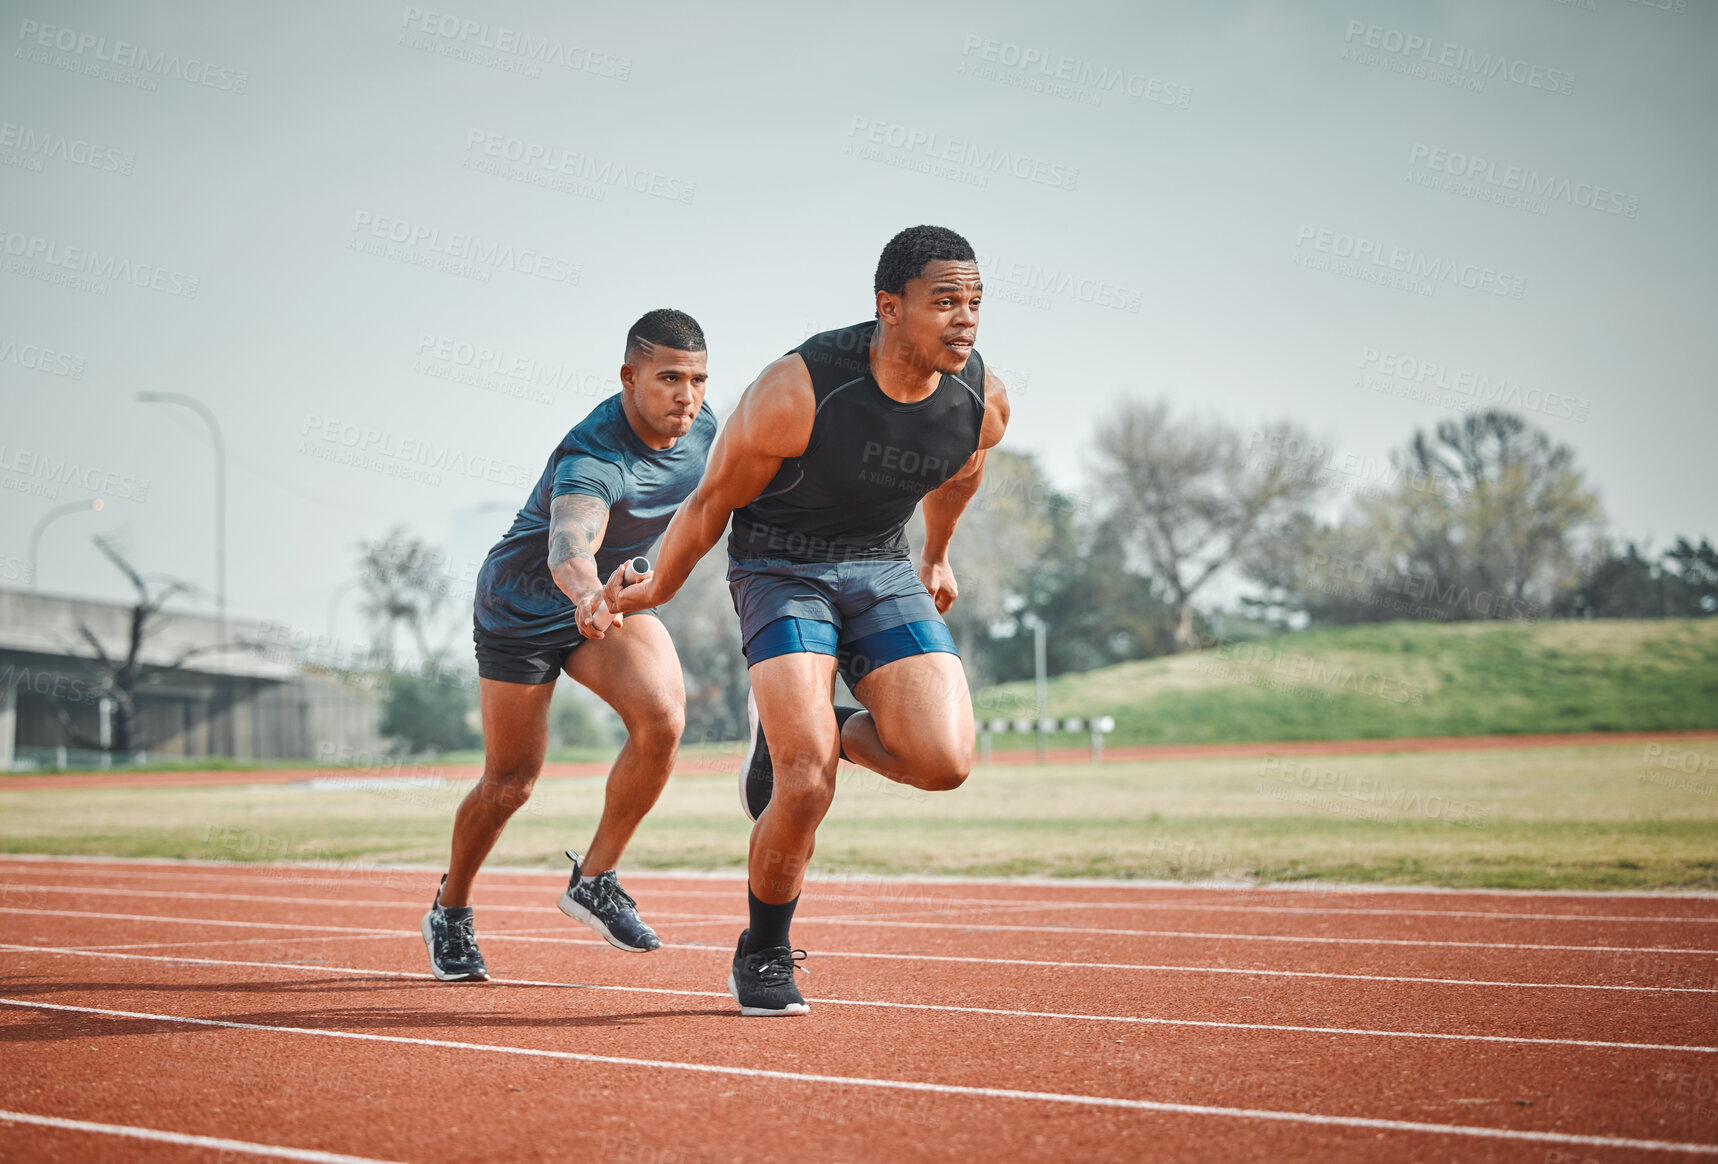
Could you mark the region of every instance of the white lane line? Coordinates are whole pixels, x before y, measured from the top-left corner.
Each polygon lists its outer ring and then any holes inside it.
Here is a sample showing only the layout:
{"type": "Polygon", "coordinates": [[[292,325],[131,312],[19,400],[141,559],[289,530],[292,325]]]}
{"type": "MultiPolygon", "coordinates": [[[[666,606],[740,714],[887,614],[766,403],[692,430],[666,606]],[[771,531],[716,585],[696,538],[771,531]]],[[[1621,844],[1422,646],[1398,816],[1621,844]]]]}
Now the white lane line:
{"type": "Polygon", "coordinates": [[[1117,1097],[956,1085],[905,1080],[798,1072],[691,1062],[634,1058],[514,1046],[251,1023],[144,1012],[133,1012],[0,997],[0,1005],[107,1017],[370,1042],[466,1050],[614,1066],[849,1087],[863,1087],[982,1098],[1101,1107],[1182,1115],[1218,1117],[1362,1128],[1401,1132],[1718,1155],[1718,1145],[1507,1129],[1331,1115],[1279,1110],[1234,1108],[1117,1097]]]}
{"type": "MultiPolygon", "coordinates": [[[[1405,982],[1533,989],[1573,989],[1679,993],[1718,994],[1718,988],[1632,985],[1626,984],[1550,983],[1455,979],[1421,976],[1375,975],[1228,967],[1017,959],[974,956],[827,951],[819,949],[818,956],[1037,967],[1064,969],[1104,969],[1223,974],[1385,982],[1405,982]]],[[[21,913],[45,916],[86,917],[115,920],[168,922],[199,926],[262,928],[291,933],[304,930],[330,931],[369,937],[422,937],[417,931],[392,931],[330,926],[302,926],[285,923],[267,923],[66,911],[32,910],[0,907],[0,913],[21,913]]],[[[503,941],[605,948],[604,942],[493,931],[484,933],[482,941],[503,941]]],[[[664,949],[730,954],[727,946],[675,942],[664,949]]]]}
{"type": "MultiPolygon", "coordinates": [[[[1066,927],[961,923],[954,920],[931,922],[845,918],[813,915],[802,918],[796,914],[794,922],[882,927],[894,929],[933,929],[948,933],[1028,933],[1073,936],[1094,935],[1186,939],[1352,945],[1375,945],[1409,947],[1616,953],[1643,953],[1709,956],[1718,954],[1718,949],[1499,942],[1261,934],[1224,932],[1172,931],[1070,926],[1066,927]]],[[[688,926],[743,923],[746,918],[737,915],[683,923],[688,926]]]]}
{"type": "MultiPolygon", "coordinates": [[[[945,955],[829,951],[817,950],[816,957],[832,957],[1037,967],[1063,969],[1103,969],[1221,974],[1378,982],[1395,982],[1530,989],[1560,989],[1709,994],[1718,994],[1718,988],[1645,986],[1629,984],[1556,983],[1458,979],[1421,976],[1401,976],[1209,966],[1035,960],[945,955]]],[[[685,949],[703,949],[720,954],[729,952],[726,946],[685,944],[664,948],[685,949]]],[[[519,938],[523,941],[555,941],[551,939],[519,938]]]]}
{"type": "MultiPolygon", "coordinates": [[[[982,913],[1018,910],[1024,912],[1056,909],[1077,910],[1124,910],[1201,913],[1218,912],[1272,914],[1288,916],[1353,917],[1405,917],[1621,923],[1718,924],[1718,917],[1585,914],[1361,907],[1347,908],[1314,908],[1295,906],[1204,904],[1176,902],[1098,902],[1075,900],[1019,900],[975,898],[937,898],[928,896],[918,900],[874,898],[880,904],[914,904],[929,908],[917,916],[934,916],[934,908],[948,908],[957,913],[982,913]]],[[[832,900],[829,896],[818,894],[815,901],[832,900]]],[[[662,891],[669,896],[683,896],[677,891],[662,891]]]]}
{"type": "MultiPolygon", "coordinates": [[[[84,886],[64,886],[10,883],[8,888],[20,891],[110,896],[126,896],[162,899],[209,900],[309,905],[324,907],[353,907],[427,910],[430,901],[422,899],[376,900],[211,892],[187,890],[140,890],[103,886],[98,889],[84,886]]],[[[484,903],[480,906],[484,911],[517,912],[541,912],[547,906],[496,905],[484,903]]]]}
{"type": "Polygon", "coordinates": [[[260,1156],[321,1164],[390,1164],[373,1158],[161,1130],[62,1118],[0,1109],[0,1122],[32,1125],[63,1130],[93,1133],[260,1156]]]}
{"type": "Polygon", "coordinates": [[[372,927],[349,927],[281,922],[261,922],[99,912],[24,908],[0,906],[0,913],[19,914],[49,917],[75,917],[136,922],[172,923],[203,926],[248,928],[292,931],[297,930],[351,934],[384,935],[400,932],[372,927]]]}
{"type": "MultiPolygon", "coordinates": [[[[810,915],[794,919],[804,924],[834,924],[967,933],[1027,933],[1079,936],[1085,935],[1312,944],[1609,953],[1642,953],[1693,956],[1718,956],[1718,949],[1535,943],[1525,943],[1263,934],[1086,927],[1033,926],[861,919],[810,915]]],[[[744,915],[652,914],[681,921],[684,927],[744,924],[744,915]]],[[[61,911],[20,907],[0,907],[0,913],[9,913],[116,918],[134,915],[61,911]]],[[[212,925],[272,926],[276,923],[221,921],[134,914],[136,920],[190,922],[200,921],[212,925]]],[[[333,899],[291,899],[298,904],[347,905],[360,904],[333,899]]],[[[218,896],[169,892],[155,893],[136,892],[141,896],[160,898],[218,896]]],[[[479,907],[485,909],[538,912],[538,907],[479,907]]],[[[296,928],[342,932],[344,927],[303,925],[296,928]]],[[[404,903],[377,902],[364,905],[406,908],[404,903]]],[[[379,932],[374,929],[354,932],[379,932]]]]}
{"type": "Polygon", "coordinates": [[[302,937],[288,936],[253,938],[240,938],[177,942],[155,942],[87,945],[59,948],[93,951],[154,949],[158,950],[200,947],[259,944],[284,945],[290,943],[296,946],[321,942],[378,940],[383,939],[396,940],[402,935],[399,931],[363,935],[334,935],[318,937],[302,937]]]}
{"type": "MultiPolygon", "coordinates": [[[[1718,1046],[1636,1043],[1600,1040],[1407,1031],[1136,1016],[1034,1011],[998,1008],[821,997],[807,1000],[818,1004],[1001,1017],[1257,1031],[1597,1048],[1612,1050],[1718,1053],[1718,1046]]],[[[195,965],[282,969],[412,981],[435,982],[429,973],[334,966],[299,962],[259,961],[139,955],[71,948],[0,944],[0,950],[149,962],[178,966],[195,965]]],[[[682,989],[503,978],[490,979],[501,985],[730,999],[725,991],[699,991],[682,989]]]]}
{"type": "MultiPolygon", "coordinates": [[[[886,904],[964,905],[1005,907],[1211,911],[1343,915],[1411,916],[1583,921],[1718,924],[1718,916],[1628,915],[1360,907],[1321,910],[1289,905],[1202,905],[1192,901],[1105,901],[936,896],[934,889],[949,887],[947,883],[878,878],[873,892],[817,892],[815,900],[873,901],[886,904]]],[[[365,882],[397,883],[400,879],[421,876],[428,891],[433,892],[434,872],[390,868],[334,870],[278,864],[154,859],[153,863],[177,865],[172,869],[129,869],[125,876],[266,884],[347,886],[365,882]]],[[[1230,898],[1244,894],[1299,893],[1348,898],[1428,891],[1417,887],[1372,887],[1299,890],[1277,886],[1115,885],[1118,891],[1169,893],[1201,893],[1230,898]]],[[[1479,889],[1436,889],[1439,895],[1537,897],[1556,899],[1605,896],[1626,898],[1711,900],[1707,897],[1673,893],[1608,894],[1479,889]]],[[[545,887],[536,883],[516,884],[492,879],[510,874],[484,874],[482,885],[486,890],[541,893],[545,887]]],[[[651,892],[667,896],[734,898],[737,890],[659,888],[651,892]]],[[[80,869],[53,866],[24,871],[112,878],[112,868],[80,869]]],[[[684,880],[686,874],[637,870],[627,873],[628,881],[684,880]]],[[[814,875],[809,882],[816,889],[848,883],[837,876],[824,881],[814,875]]],[[[0,856],[0,863],[38,861],[45,858],[0,856]]],[[[564,881],[565,874],[545,869],[541,878],[564,881]]],[[[125,859],[53,858],[66,861],[121,861],[125,859]]],[[[414,898],[393,904],[416,904],[414,898]]]]}

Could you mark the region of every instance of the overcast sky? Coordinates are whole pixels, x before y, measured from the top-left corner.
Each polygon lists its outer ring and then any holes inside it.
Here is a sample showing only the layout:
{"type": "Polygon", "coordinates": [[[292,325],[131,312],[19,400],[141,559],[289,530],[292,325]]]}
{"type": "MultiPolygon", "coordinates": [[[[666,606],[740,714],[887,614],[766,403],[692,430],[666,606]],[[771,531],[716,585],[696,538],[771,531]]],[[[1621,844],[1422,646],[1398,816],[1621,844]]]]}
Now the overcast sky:
{"type": "MultiPolygon", "coordinates": [[[[868,317],[876,253],[895,230],[924,221],[955,227],[979,250],[988,286],[978,347],[1014,386],[1009,448],[1037,453],[1058,484],[1079,490],[1092,430],[1117,398],[1159,397],[1245,425],[1288,416],[1315,432],[1358,485],[1410,436],[1492,394],[1575,448],[1618,533],[1663,544],[1676,534],[1713,534],[1715,255],[1713,113],[1718,103],[1718,17],[1708,0],[1000,5],[654,5],[325,3],[141,5],[7,0],[0,77],[0,585],[18,585],[32,528],[54,505],[103,498],[104,509],[57,518],[42,537],[38,582],[44,591],[123,599],[127,587],[89,543],[113,535],[143,568],[214,586],[212,465],[206,428],[190,411],[135,402],[138,391],[189,393],[217,414],[229,451],[231,611],[320,631],[364,540],[399,524],[471,558],[500,536],[558,438],[617,384],[624,328],[647,308],[675,305],[697,316],[710,337],[710,402],[724,412],[762,366],[810,333],[868,317]]],[[[338,628],[359,635],[356,596],[347,588],[338,628]]]]}

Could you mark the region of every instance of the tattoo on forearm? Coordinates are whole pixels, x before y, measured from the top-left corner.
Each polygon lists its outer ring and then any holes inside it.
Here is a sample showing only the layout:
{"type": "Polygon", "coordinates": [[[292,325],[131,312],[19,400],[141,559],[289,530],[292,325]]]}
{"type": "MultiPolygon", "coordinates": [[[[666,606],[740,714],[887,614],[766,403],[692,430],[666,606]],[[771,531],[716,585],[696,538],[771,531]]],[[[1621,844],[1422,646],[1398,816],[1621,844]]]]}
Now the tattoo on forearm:
{"type": "Polygon", "coordinates": [[[606,526],[608,509],[600,499],[584,495],[568,494],[554,499],[551,506],[552,518],[548,557],[548,564],[552,572],[568,562],[581,558],[594,561],[595,549],[606,526]]]}

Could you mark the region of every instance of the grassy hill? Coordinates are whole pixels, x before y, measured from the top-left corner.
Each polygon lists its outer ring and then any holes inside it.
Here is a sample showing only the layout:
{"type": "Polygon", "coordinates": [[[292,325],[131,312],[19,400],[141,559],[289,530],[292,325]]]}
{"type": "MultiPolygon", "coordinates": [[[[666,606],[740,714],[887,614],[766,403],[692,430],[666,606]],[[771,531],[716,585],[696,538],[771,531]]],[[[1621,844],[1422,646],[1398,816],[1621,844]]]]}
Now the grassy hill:
{"type": "MultiPolygon", "coordinates": [[[[1049,681],[1048,710],[1055,717],[1112,715],[1118,723],[1110,744],[1294,740],[1565,732],[1718,729],[1718,619],[1441,624],[1401,622],[1308,631],[1225,645],[1187,655],[1132,662],[1049,681]]],[[[985,689],[974,700],[980,720],[1033,715],[1033,683],[1017,682],[985,689]]],[[[995,747],[1029,747],[1028,736],[998,735],[995,747]]],[[[1058,734],[1057,745],[1077,745],[1083,737],[1058,734]]]]}

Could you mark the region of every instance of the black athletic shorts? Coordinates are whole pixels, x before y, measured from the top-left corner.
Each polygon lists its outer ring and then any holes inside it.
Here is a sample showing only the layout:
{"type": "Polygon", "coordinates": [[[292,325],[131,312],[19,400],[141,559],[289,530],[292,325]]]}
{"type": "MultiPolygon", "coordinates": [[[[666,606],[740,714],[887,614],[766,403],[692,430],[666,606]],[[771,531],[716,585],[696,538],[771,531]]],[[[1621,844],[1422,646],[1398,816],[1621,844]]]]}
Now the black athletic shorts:
{"type": "MultiPolygon", "coordinates": [[[[475,651],[480,678],[529,685],[552,684],[564,668],[569,655],[587,640],[576,628],[560,634],[538,638],[517,637],[495,634],[474,625],[475,651]]],[[[625,616],[632,619],[647,614],[655,617],[654,611],[640,611],[625,616]]]]}

